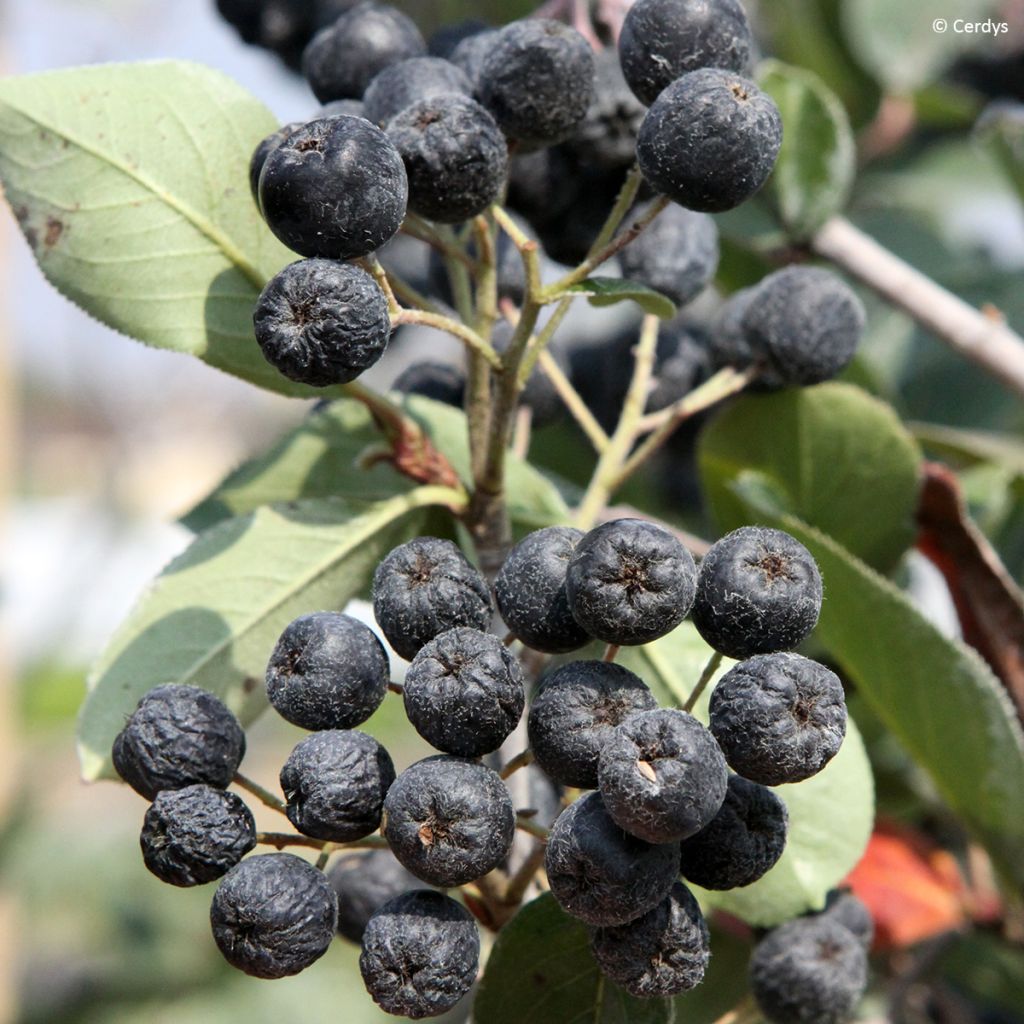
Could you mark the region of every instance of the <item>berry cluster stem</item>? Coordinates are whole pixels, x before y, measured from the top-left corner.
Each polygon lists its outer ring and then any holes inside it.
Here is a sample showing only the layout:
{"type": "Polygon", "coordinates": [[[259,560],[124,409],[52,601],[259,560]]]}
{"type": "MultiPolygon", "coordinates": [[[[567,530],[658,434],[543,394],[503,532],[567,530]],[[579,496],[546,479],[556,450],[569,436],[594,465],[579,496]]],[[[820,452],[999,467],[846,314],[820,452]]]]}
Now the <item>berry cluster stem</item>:
{"type": "Polygon", "coordinates": [[[704,668],[696,685],[683,705],[682,710],[688,713],[692,712],[694,707],[720,666],[724,655],[716,651],[710,657],[704,668]]]}
{"type": "Polygon", "coordinates": [[[271,792],[248,777],[236,772],[233,779],[234,783],[254,796],[266,806],[285,815],[287,810],[285,803],[271,792]]]}
{"type": "Polygon", "coordinates": [[[532,763],[534,759],[533,751],[529,747],[519,754],[513,757],[501,770],[499,774],[503,780],[507,779],[516,772],[532,763]]]}

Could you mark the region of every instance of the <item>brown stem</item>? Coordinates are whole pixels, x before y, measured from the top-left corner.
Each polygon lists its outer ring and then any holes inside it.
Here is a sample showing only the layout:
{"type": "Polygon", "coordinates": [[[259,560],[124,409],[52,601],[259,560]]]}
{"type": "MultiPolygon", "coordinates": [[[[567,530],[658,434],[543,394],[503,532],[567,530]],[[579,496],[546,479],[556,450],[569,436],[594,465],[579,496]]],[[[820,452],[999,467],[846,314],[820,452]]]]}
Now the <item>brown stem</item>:
{"type": "Polygon", "coordinates": [[[287,814],[287,807],[284,801],[277,797],[273,793],[247,777],[236,771],[233,779],[234,783],[254,796],[266,806],[282,814],[287,814]]]}
{"type": "Polygon", "coordinates": [[[512,758],[501,770],[499,774],[503,780],[507,779],[516,772],[532,763],[535,758],[531,749],[527,748],[519,754],[512,758]]]}

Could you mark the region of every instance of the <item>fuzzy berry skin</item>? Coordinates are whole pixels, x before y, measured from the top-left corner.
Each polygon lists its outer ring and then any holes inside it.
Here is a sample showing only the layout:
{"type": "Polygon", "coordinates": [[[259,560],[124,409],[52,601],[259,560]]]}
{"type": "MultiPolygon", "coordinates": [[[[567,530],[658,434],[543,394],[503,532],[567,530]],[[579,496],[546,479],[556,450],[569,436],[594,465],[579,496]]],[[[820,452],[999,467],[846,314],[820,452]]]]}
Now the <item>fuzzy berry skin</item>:
{"type": "Polygon", "coordinates": [[[146,813],[140,836],[140,843],[146,867],[160,880],[176,886],[187,887],[204,884],[221,877],[244,857],[256,844],[255,822],[250,810],[237,794],[205,785],[194,785],[178,790],[160,791],[146,813]]]}
{"type": "Polygon", "coordinates": [[[749,64],[752,42],[751,29],[739,0],[638,0],[627,13],[619,40],[619,52],[623,73],[634,93],[647,106],[652,105],[663,90],[682,75],[707,66],[745,74],[749,64]]]}
{"type": "Polygon", "coordinates": [[[490,114],[471,98],[450,92],[413,102],[388,120],[386,131],[405,164],[409,185],[409,209],[430,220],[441,223],[459,223],[478,215],[499,199],[507,176],[508,152],[506,141],[490,114]]]}
{"type": "Polygon", "coordinates": [[[524,683],[519,661],[496,636],[466,627],[460,627],[442,633],[418,652],[407,672],[404,684],[404,703],[407,716],[420,735],[436,749],[461,757],[478,757],[497,750],[518,724],[525,706],[524,683]]]}
{"type": "Polygon", "coordinates": [[[811,385],[832,379],[846,367],[854,356],[865,326],[865,311],[861,300],[838,276],[824,269],[812,267],[788,267],[764,278],[746,309],[742,321],[742,329],[754,359],[765,364],[763,383],[775,388],[811,385]]]}
{"type": "Polygon", "coordinates": [[[595,527],[579,542],[569,564],[566,583],[568,599],[574,618],[589,635],[610,644],[640,645],[664,636],[676,627],[688,613],[693,602],[697,575],[693,557],[671,533],[656,525],[640,519],[620,519],[595,527]]]}
{"type": "MultiPolygon", "coordinates": [[[[719,261],[718,229],[713,219],[707,215],[670,204],[650,226],[621,252],[619,258],[624,278],[644,284],[667,296],[679,305],[685,305],[697,296],[714,277],[719,261]]],[[[636,217],[642,216],[644,210],[637,210],[636,217]]]]}
{"type": "Polygon", "coordinates": [[[397,232],[405,216],[409,186],[401,158],[384,132],[363,117],[337,115],[311,121],[291,134],[267,155],[259,180],[259,207],[269,227],[282,243],[302,256],[341,260],[360,258],[381,247],[397,232]]]}
{"type": "Polygon", "coordinates": [[[266,676],[267,696],[272,706],[289,722],[307,730],[350,729],[365,722],[378,708],[386,695],[390,678],[388,656],[380,640],[365,624],[348,615],[326,611],[303,615],[288,625],[280,637],[269,660],[266,676]]]}
{"type": "Polygon", "coordinates": [[[380,828],[384,798],[395,777],[394,765],[387,751],[373,738],[361,732],[345,730],[326,730],[313,733],[294,748],[280,772],[280,784],[287,803],[287,816],[298,831],[309,836],[333,842],[348,842],[365,837],[380,828]]]}
{"type": "Polygon", "coordinates": [[[274,979],[297,974],[321,957],[326,951],[335,934],[337,918],[337,900],[324,874],[307,861],[288,853],[272,853],[248,857],[231,870],[220,883],[213,898],[210,914],[213,935],[218,948],[231,965],[256,978],[274,979]]]}
{"type": "Polygon", "coordinates": [[[875,930],[874,921],[868,906],[850,889],[837,889],[831,891],[827,896],[825,908],[820,912],[820,916],[825,917],[841,925],[851,932],[866,950],[870,950],[874,937],[875,930]]]}
{"type": "Polygon", "coordinates": [[[483,876],[503,861],[509,854],[514,836],[515,816],[510,795],[498,774],[480,763],[443,755],[438,755],[416,763],[401,773],[385,799],[383,833],[397,859],[415,876],[428,884],[444,888],[466,884],[483,876]]]}
{"type": "Polygon", "coordinates": [[[403,658],[411,661],[423,646],[448,629],[464,626],[483,631],[488,628],[493,612],[490,590],[485,579],[468,561],[455,544],[449,541],[430,537],[419,537],[393,550],[378,566],[373,579],[373,602],[376,619],[393,649],[403,658]]]}
{"type": "Polygon", "coordinates": [[[591,933],[590,948],[602,972],[636,998],[671,997],[690,990],[702,981],[710,958],[710,933],[697,901],[682,883],[676,882],[667,896],[655,907],[639,918],[624,925],[596,928],[591,933]]]}
{"type": "Polygon", "coordinates": [[[788,813],[785,803],[768,788],[736,775],[730,775],[725,799],[719,812],[701,831],[681,843],[681,874],[689,881],[705,889],[722,891],[749,885],[761,878],[780,858],[785,847],[788,827],[788,813]]]}
{"type": "Polygon", "coordinates": [[[864,948],[854,935],[835,921],[819,916],[792,920],[772,930],[755,948],[749,967],[751,991],[760,1010],[771,1024],[840,1024],[850,1018],[866,987],[867,979],[867,958],[864,948]]]}
{"type": "Polygon", "coordinates": [[[491,112],[506,135],[527,145],[540,146],[553,144],[570,136],[585,118],[593,95],[595,68],[592,49],[580,33],[559,22],[546,19],[531,19],[513,22],[501,29],[485,57],[480,69],[477,93],[480,100],[491,112]]]}
{"type": "Polygon", "coordinates": [[[532,532],[514,547],[506,558],[495,580],[494,588],[497,605],[503,620],[515,636],[533,650],[554,654],[572,651],[584,646],[590,638],[573,617],[566,592],[566,577],[569,562],[577,545],[584,536],[581,530],[557,526],[545,528],[532,532]]]}
{"type": "Polygon", "coordinates": [[[421,889],[393,898],[372,916],[366,927],[359,964],[364,984],[377,1005],[388,1013],[415,1019],[438,1016],[455,1006],[473,986],[479,966],[480,939],[476,923],[466,909],[446,895],[421,889]]]}
{"type": "Polygon", "coordinates": [[[317,99],[322,103],[345,98],[359,99],[375,76],[386,67],[405,59],[421,56],[426,52],[426,44],[414,22],[394,7],[374,2],[364,2],[345,13],[332,24],[318,32],[309,43],[302,56],[302,71],[317,99]]]}
{"type": "Polygon", "coordinates": [[[794,648],[812,632],[818,620],[823,597],[821,576],[813,557],[804,545],[783,531],[759,527],[744,527],[728,534],[713,545],[701,563],[691,618],[703,638],[717,651],[736,659],[794,648]]]}
{"type": "Polygon", "coordinates": [[[847,713],[842,685],[836,675],[823,665],[791,652],[755,656],[734,666],[715,687],[710,700],[710,727],[730,766],[743,777],[768,786],[800,782],[818,773],[837,753],[845,736],[847,713]]]}
{"type": "Polygon", "coordinates": [[[720,809],[726,793],[728,773],[724,756],[711,733],[689,713],[673,709],[657,709],[633,715],[616,727],[600,753],[598,777],[605,808],[618,825],[644,841],[654,844],[680,841],[696,833],[711,821],[720,809]]]}
{"type": "Polygon", "coordinates": [[[679,848],[677,843],[650,845],[623,831],[609,816],[599,793],[591,793],[570,805],[556,820],[551,831],[545,855],[545,867],[552,895],[566,912],[592,926],[610,926],[626,924],[652,909],[670,892],[678,874],[679,848]]]}
{"type": "Polygon", "coordinates": [[[361,943],[367,923],[374,913],[388,901],[407,892],[422,888],[422,883],[404,868],[387,849],[348,852],[335,860],[326,875],[338,899],[338,934],[352,942],[361,943]]]}
{"type": "Polygon", "coordinates": [[[176,790],[199,783],[222,789],[230,784],[245,752],[245,735],[236,717],[217,697],[205,690],[182,684],[166,684],[148,691],[113,742],[112,762],[120,777],[150,802],[163,790],[176,790]]]}
{"type": "Polygon", "coordinates": [[[318,118],[332,117],[342,115],[361,117],[366,117],[365,110],[362,100],[352,99],[343,99],[327,102],[319,111],[318,118]]]}
{"type": "Polygon", "coordinates": [[[782,120],[775,103],[752,82],[732,72],[714,68],[707,68],[687,73],[663,90],[649,110],[638,135],[637,158],[645,179],[654,190],[688,209],[706,212],[724,212],[745,202],[765,184],[774,166],[782,141],[782,120]]]}
{"type": "Polygon", "coordinates": [[[448,59],[464,71],[472,84],[474,95],[479,95],[480,73],[487,57],[500,35],[500,29],[487,29],[460,41],[448,55],[448,59]]]}
{"type": "Polygon", "coordinates": [[[259,179],[268,155],[272,152],[294,132],[303,126],[303,122],[292,122],[284,125],[264,138],[257,146],[251,158],[249,168],[249,175],[250,189],[255,203],[259,208],[259,179]]]}
{"type": "Polygon", "coordinates": [[[743,371],[756,361],[743,327],[743,321],[750,304],[757,293],[757,287],[748,287],[739,290],[729,296],[717,312],[711,324],[709,343],[709,356],[714,370],[728,367],[743,371]]]}
{"type": "Polygon", "coordinates": [[[473,87],[465,71],[446,59],[430,56],[411,58],[385,68],[370,83],[363,97],[364,116],[384,129],[392,118],[413,104],[451,94],[472,95],[473,87]]]}
{"type": "Polygon", "coordinates": [[[405,394],[422,396],[461,409],[464,404],[466,377],[462,369],[452,364],[438,362],[424,361],[411,364],[396,377],[392,384],[392,390],[405,394]]]}
{"type": "Polygon", "coordinates": [[[553,780],[567,786],[592,789],[597,787],[599,755],[615,728],[631,714],[657,708],[655,697],[640,678],[621,665],[599,661],[575,661],[562,666],[543,679],[528,716],[528,738],[537,765],[553,780]]]}

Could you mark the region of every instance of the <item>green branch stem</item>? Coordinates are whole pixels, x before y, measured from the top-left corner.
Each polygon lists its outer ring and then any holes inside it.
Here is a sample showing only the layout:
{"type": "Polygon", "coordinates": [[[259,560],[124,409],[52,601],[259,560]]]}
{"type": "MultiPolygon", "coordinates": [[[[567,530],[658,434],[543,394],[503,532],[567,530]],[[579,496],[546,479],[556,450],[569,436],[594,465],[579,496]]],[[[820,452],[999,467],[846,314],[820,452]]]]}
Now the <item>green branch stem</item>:
{"type": "Polygon", "coordinates": [[[704,668],[696,685],[683,705],[682,710],[691,714],[697,702],[721,665],[724,655],[716,651],[710,657],[704,668]]]}
{"type": "Polygon", "coordinates": [[[504,895],[504,904],[511,906],[518,906],[522,901],[528,889],[544,862],[546,847],[546,841],[538,837],[523,861],[510,877],[504,895]]]}
{"type": "Polygon", "coordinates": [[[550,833],[548,829],[532,820],[531,818],[517,815],[516,820],[516,828],[529,834],[546,841],[549,837],[550,833]]]}
{"type": "Polygon", "coordinates": [[[396,297],[392,283],[387,273],[375,255],[371,255],[357,262],[373,277],[384,294],[388,304],[389,313],[393,316],[401,311],[401,307],[396,297]]]}
{"type": "Polygon", "coordinates": [[[524,768],[533,763],[534,758],[533,751],[529,748],[527,748],[519,754],[513,757],[501,770],[499,774],[503,780],[507,779],[516,772],[524,768]]]}
{"type": "Polygon", "coordinates": [[[551,353],[540,349],[538,353],[538,363],[575,421],[581,428],[595,450],[599,454],[605,450],[609,441],[608,436],[551,353]]]}
{"type": "Polygon", "coordinates": [[[233,778],[234,783],[254,796],[266,806],[282,814],[287,814],[287,807],[284,801],[268,790],[246,776],[236,772],[233,778]]]}
{"type": "Polygon", "coordinates": [[[414,214],[408,213],[400,229],[402,233],[418,239],[432,246],[447,260],[453,260],[460,263],[470,272],[476,272],[476,263],[459,244],[450,231],[442,230],[414,214]]]}
{"type": "Polygon", "coordinates": [[[420,310],[404,309],[392,316],[391,320],[392,326],[411,324],[431,327],[449,334],[464,342],[471,350],[478,354],[495,369],[502,369],[502,359],[489,343],[471,327],[448,317],[420,310]]]}

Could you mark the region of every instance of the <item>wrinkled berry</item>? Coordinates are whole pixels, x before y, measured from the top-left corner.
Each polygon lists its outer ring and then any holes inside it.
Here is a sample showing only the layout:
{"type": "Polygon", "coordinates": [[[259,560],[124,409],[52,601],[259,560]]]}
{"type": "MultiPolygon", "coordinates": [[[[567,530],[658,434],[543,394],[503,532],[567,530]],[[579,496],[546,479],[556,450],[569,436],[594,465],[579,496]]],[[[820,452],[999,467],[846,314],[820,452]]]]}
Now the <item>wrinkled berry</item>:
{"type": "Polygon", "coordinates": [[[734,666],[715,687],[710,700],[710,726],[730,766],[743,777],[767,786],[799,782],[818,773],[837,753],[845,736],[847,715],[842,685],[836,675],[825,666],[794,653],[758,655],[734,666]]]}
{"type": "Polygon", "coordinates": [[[438,57],[425,56],[410,58],[389,66],[375,76],[363,95],[364,116],[384,129],[390,120],[411,105],[453,94],[462,94],[468,98],[472,93],[472,84],[463,70],[447,60],[438,57]]]}
{"type": "Polygon", "coordinates": [[[336,897],[324,874],[306,861],[289,853],[272,853],[253,856],[241,861],[222,880],[214,895],[210,913],[213,936],[220,951],[231,965],[254,977],[273,979],[297,974],[321,957],[330,945],[336,930],[337,910],[336,897]]]}
{"type": "Polygon", "coordinates": [[[287,626],[275,646],[267,668],[266,685],[269,702],[287,721],[309,730],[353,728],[367,720],[379,707],[387,691],[390,677],[388,657],[382,644],[372,630],[354,617],[335,612],[319,612],[301,616],[287,626]]]}
{"type": "Polygon", "coordinates": [[[388,849],[356,851],[342,855],[333,862],[327,874],[338,901],[338,934],[353,942],[361,942],[365,928],[371,916],[388,901],[406,892],[422,888],[422,883],[404,868],[388,849]]]}
{"type": "Polygon", "coordinates": [[[148,691],[115,739],[112,750],[113,765],[122,779],[147,800],[153,800],[159,791],[179,789],[200,783],[223,789],[230,784],[245,752],[245,734],[232,712],[211,692],[183,684],[165,684],[148,691]]]}

